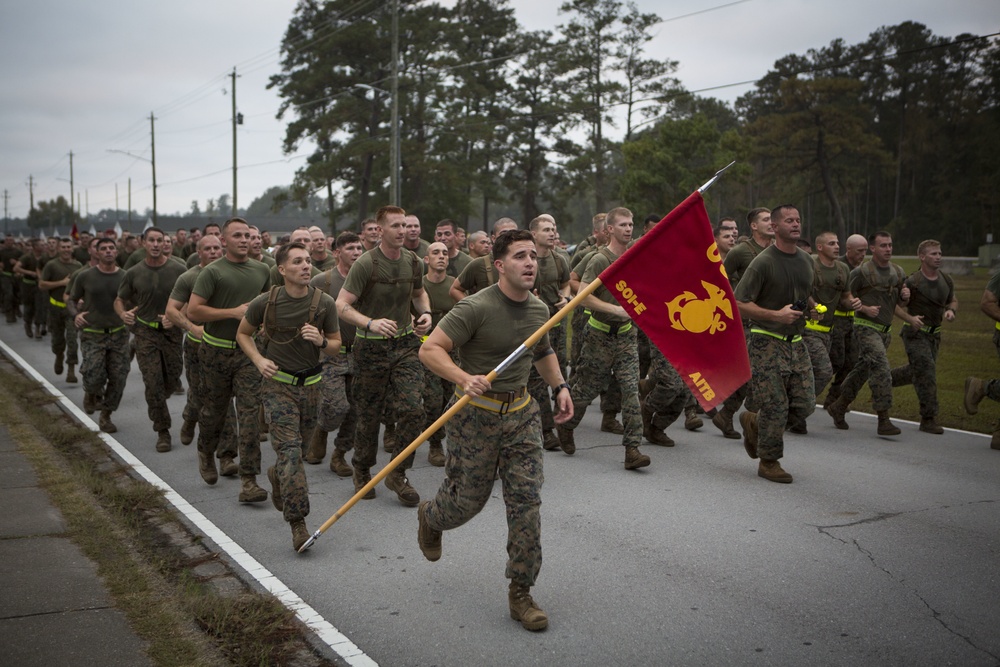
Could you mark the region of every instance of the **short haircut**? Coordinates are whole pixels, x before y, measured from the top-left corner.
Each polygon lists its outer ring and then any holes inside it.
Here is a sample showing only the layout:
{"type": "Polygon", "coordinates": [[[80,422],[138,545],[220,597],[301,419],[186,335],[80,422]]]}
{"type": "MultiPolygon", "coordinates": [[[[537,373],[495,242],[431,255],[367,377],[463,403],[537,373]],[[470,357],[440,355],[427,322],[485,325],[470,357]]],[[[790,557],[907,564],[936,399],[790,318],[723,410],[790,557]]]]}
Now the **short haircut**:
{"type": "MultiPolygon", "coordinates": [[[[249,226],[247,222],[243,218],[233,217],[226,221],[222,227],[221,226],[221,230],[224,234],[229,227],[229,226],[233,224],[243,224],[249,226]]],[[[211,223],[205,226],[206,234],[208,229],[208,228],[212,226],[219,227],[219,224],[211,223]]]]}
{"type": "Polygon", "coordinates": [[[875,244],[877,238],[881,237],[892,238],[890,233],[884,230],[880,230],[872,233],[868,237],[868,242],[870,246],[875,244]]]}
{"type": "Polygon", "coordinates": [[[68,243],[72,244],[74,240],[70,237],[60,237],[59,239],[59,243],[68,243]]]}
{"type": "Polygon", "coordinates": [[[107,237],[103,237],[98,240],[97,247],[99,250],[101,246],[105,244],[109,244],[113,246],[113,247],[117,247],[116,243],[115,243],[114,239],[107,237]]]}
{"type": "Polygon", "coordinates": [[[449,219],[442,219],[436,224],[435,228],[438,229],[445,227],[451,227],[453,233],[457,233],[458,229],[457,225],[453,220],[449,219]]]}
{"type": "Polygon", "coordinates": [[[757,217],[764,213],[771,213],[770,209],[762,207],[752,209],[748,212],[746,217],[748,224],[752,224],[756,222],[757,217]]]}
{"type": "Polygon", "coordinates": [[[504,259],[509,252],[509,248],[511,244],[517,241],[529,241],[534,242],[534,238],[530,231],[517,229],[505,231],[498,235],[494,241],[493,250],[493,255],[494,259],[504,259]]]}
{"type": "Polygon", "coordinates": [[[936,247],[940,248],[941,244],[938,240],[929,239],[921,242],[918,246],[917,251],[918,255],[923,255],[930,248],[936,247]]]}
{"type": "Polygon", "coordinates": [[[633,216],[632,212],[628,209],[623,207],[617,207],[608,211],[606,221],[607,225],[613,225],[618,218],[632,218],[633,216]]]}
{"type": "Polygon", "coordinates": [[[529,229],[532,231],[537,231],[542,224],[546,222],[552,222],[554,225],[553,217],[546,214],[542,214],[532,220],[529,224],[529,229]]]}
{"type": "Polygon", "coordinates": [[[831,231],[824,231],[816,235],[815,240],[815,245],[818,246],[826,242],[827,239],[831,236],[837,238],[836,232],[831,231]]]}
{"type": "Polygon", "coordinates": [[[359,235],[349,230],[342,232],[337,236],[335,246],[338,249],[352,243],[361,243],[361,239],[359,235]]]}
{"type": "Polygon", "coordinates": [[[300,249],[308,252],[308,251],[304,243],[298,242],[292,242],[283,245],[275,252],[275,261],[277,265],[282,265],[287,262],[289,253],[293,249],[300,249]]]}
{"type": "Polygon", "coordinates": [[[164,236],[166,236],[165,232],[161,229],[157,227],[153,226],[146,229],[142,232],[142,239],[145,240],[147,235],[152,232],[159,233],[164,236]]]}
{"type": "Polygon", "coordinates": [[[797,209],[797,205],[786,203],[784,204],[780,204],[776,206],[771,209],[772,221],[773,222],[776,215],[780,218],[781,212],[785,209],[797,209]]]}
{"type": "Polygon", "coordinates": [[[405,210],[397,206],[383,206],[377,210],[375,217],[376,221],[380,226],[384,224],[387,217],[393,214],[406,215],[405,210]]]}
{"type": "Polygon", "coordinates": [[[592,219],[592,228],[594,232],[601,231],[606,224],[607,213],[599,213],[594,215],[592,219]]]}
{"type": "Polygon", "coordinates": [[[471,233],[468,238],[470,243],[478,242],[480,240],[489,238],[488,234],[485,231],[479,230],[471,233]]]}
{"type": "Polygon", "coordinates": [[[654,224],[658,223],[664,217],[657,214],[650,214],[645,217],[644,222],[643,220],[645,226],[651,223],[654,224]]]}
{"type": "Polygon", "coordinates": [[[496,220],[493,224],[492,229],[492,235],[495,236],[497,235],[497,230],[499,226],[513,224],[517,229],[519,226],[516,221],[511,218],[507,217],[501,217],[496,220]]]}
{"type": "Polygon", "coordinates": [[[804,249],[812,250],[812,246],[808,240],[803,238],[800,238],[796,241],[796,245],[801,248],[804,249]]]}
{"type": "Polygon", "coordinates": [[[374,218],[367,218],[361,222],[360,231],[363,232],[366,227],[373,224],[379,226],[379,221],[374,218]]]}

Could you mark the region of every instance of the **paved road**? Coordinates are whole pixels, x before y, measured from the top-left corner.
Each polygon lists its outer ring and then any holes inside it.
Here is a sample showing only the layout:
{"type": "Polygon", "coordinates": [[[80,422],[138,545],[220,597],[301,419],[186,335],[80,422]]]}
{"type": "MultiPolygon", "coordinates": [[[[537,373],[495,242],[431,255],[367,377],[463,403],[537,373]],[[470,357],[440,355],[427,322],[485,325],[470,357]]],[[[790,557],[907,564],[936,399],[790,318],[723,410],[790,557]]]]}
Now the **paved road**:
{"type": "MultiPolygon", "coordinates": [[[[593,408],[578,431],[576,456],[547,453],[543,511],[544,565],[534,594],[552,620],[546,633],[530,634],[508,618],[504,571],[505,521],[499,484],[483,513],[469,524],[444,536],[444,556],[438,563],[425,562],[416,545],[416,510],[402,508],[381,486],[375,501],[362,501],[301,557],[292,552],[288,527],[269,503],[251,506],[237,504],[238,480],[224,478],[210,488],[198,477],[195,447],[180,447],[176,439],[183,396],[170,399],[175,421],[175,450],[157,455],[143,400],[141,378],[133,367],[115,438],[362,650],[354,664],[419,665],[856,665],[1000,665],[1000,452],[990,450],[988,437],[951,431],[933,437],[904,422],[902,437],[877,438],[873,418],[852,413],[850,432],[836,431],[824,413],[811,417],[809,436],[787,436],[785,466],[796,482],[787,486],[762,481],[738,441],[725,440],[710,424],[692,435],[675,426],[669,431],[679,444],[671,449],[645,446],[654,464],[641,472],[625,472],[617,439],[597,431],[599,414],[593,408]]],[[[323,466],[309,466],[313,530],[352,495],[351,481],[335,477],[323,466]]],[[[0,325],[0,337],[79,405],[83,390],[53,375],[48,342],[28,341],[18,325],[0,325]]],[[[431,496],[442,479],[442,470],[428,466],[423,448],[410,478],[423,497],[431,496]]],[[[274,461],[273,451],[263,443],[265,467],[274,461]]]]}

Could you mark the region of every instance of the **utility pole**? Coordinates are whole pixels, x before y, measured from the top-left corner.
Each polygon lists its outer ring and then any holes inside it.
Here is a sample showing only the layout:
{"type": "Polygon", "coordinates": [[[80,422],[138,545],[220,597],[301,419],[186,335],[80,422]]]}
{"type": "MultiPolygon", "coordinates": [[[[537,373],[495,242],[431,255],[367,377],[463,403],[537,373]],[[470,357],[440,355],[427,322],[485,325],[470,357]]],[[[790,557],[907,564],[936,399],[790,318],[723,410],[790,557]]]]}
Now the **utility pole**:
{"type": "Polygon", "coordinates": [[[85,219],[89,219],[89,190],[85,189],[85,219]]]}
{"type": "Polygon", "coordinates": [[[29,214],[34,211],[33,184],[34,184],[32,175],[29,175],[29,180],[28,184],[29,190],[29,214]]]}
{"type": "MultiPolygon", "coordinates": [[[[152,217],[154,226],[157,225],[157,191],[156,178],[155,155],[155,142],[154,119],[153,112],[150,113],[151,135],[151,154],[152,176],[153,198],[153,215],[152,217]]],[[[131,231],[131,206],[130,209],[130,218],[129,231],[131,231]]]]}
{"type": "Polygon", "coordinates": [[[116,198],[116,211],[115,209],[116,216],[116,222],[118,222],[120,217],[119,213],[120,211],[119,202],[118,185],[116,182],[115,186],[116,198]]]}
{"type": "Polygon", "coordinates": [[[69,153],[70,179],[71,194],[69,202],[69,205],[72,211],[74,204],[74,193],[73,160],[73,154],[71,150],[69,153]]]}
{"type": "Polygon", "coordinates": [[[399,28],[398,24],[399,0],[392,0],[392,41],[391,56],[392,60],[391,111],[391,125],[392,123],[390,154],[390,203],[397,206],[401,206],[400,139],[399,114],[399,53],[399,28]]]}
{"type": "Polygon", "coordinates": [[[128,231],[131,232],[132,218],[132,209],[131,186],[131,179],[129,176],[128,183],[128,212],[127,221],[128,231]]]}
{"type": "Polygon", "coordinates": [[[8,190],[5,189],[3,194],[4,200],[4,232],[5,236],[9,233],[8,226],[8,205],[9,195],[8,190]]]}
{"type": "Polygon", "coordinates": [[[236,68],[234,67],[231,75],[232,130],[233,164],[232,208],[232,217],[237,216],[237,125],[242,122],[242,117],[237,115],[236,98],[236,68]]]}

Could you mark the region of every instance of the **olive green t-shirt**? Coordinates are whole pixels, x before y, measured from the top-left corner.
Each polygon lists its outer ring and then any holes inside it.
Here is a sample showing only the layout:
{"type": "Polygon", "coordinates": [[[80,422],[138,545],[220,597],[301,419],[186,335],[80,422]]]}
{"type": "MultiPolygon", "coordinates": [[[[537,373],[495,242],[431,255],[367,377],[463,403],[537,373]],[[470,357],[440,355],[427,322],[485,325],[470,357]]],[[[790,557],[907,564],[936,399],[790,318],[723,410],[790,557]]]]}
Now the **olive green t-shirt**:
{"type": "Polygon", "coordinates": [[[313,269],[322,272],[334,267],[337,263],[337,261],[333,254],[328,252],[323,260],[319,261],[312,257],[312,265],[313,269]]]}
{"type": "Polygon", "coordinates": [[[582,277],[581,271],[585,270],[585,264],[597,249],[599,247],[593,244],[582,249],[578,249],[574,254],[570,263],[570,269],[582,277]]]}
{"type": "Polygon", "coordinates": [[[550,308],[550,314],[555,314],[556,310],[555,306],[562,298],[559,290],[561,286],[569,281],[570,275],[569,267],[564,258],[554,251],[545,257],[539,256],[535,283],[534,288],[543,302],[550,308]]]}
{"type": "MultiPolygon", "coordinates": [[[[83,266],[75,260],[66,263],[56,258],[45,264],[41,274],[41,280],[48,281],[59,281],[69,276],[83,266]]],[[[66,286],[61,286],[48,290],[50,298],[62,302],[65,295],[66,286]]]]}
{"type": "MultiPolygon", "coordinates": [[[[345,282],[345,278],[335,266],[333,269],[324,272],[317,276],[312,278],[310,285],[324,290],[329,296],[335,300],[339,294],[345,282]]],[[[341,342],[342,346],[349,346],[353,345],[356,334],[356,327],[339,317],[339,327],[341,334],[341,342]]]]}
{"type": "Polygon", "coordinates": [[[109,329],[122,326],[123,322],[114,310],[114,302],[118,294],[118,289],[125,272],[119,269],[112,273],[105,273],[96,267],[89,267],[75,276],[70,294],[70,300],[77,301],[83,298],[83,305],[77,311],[85,314],[88,328],[103,329],[109,329]]]}
{"type": "Polygon", "coordinates": [[[996,271],[991,277],[987,284],[986,289],[999,299],[1000,299],[1000,271],[996,271]]]}
{"type": "Polygon", "coordinates": [[[200,257],[197,252],[193,252],[186,258],[185,263],[188,268],[191,268],[200,264],[200,257]]]}
{"type": "Polygon", "coordinates": [[[87,265],[90,261],[90,256],[89,249],[85,247],[81,246],[76,246],[73,251],[73,258],[78,261],[83,265],[87,265]]]}
{"type": "Polygon", "coordinates": [[[468,265],[473,261],[471,257],[460,250],[454,258],[449,257],[448,265],[446,269],[446,274],[456,279],[468,265]]]}
{"type": "MultiPolygon", "coordinates": [[[[497,284],[459,301],[441,321],[439,327],[451,340],[459,351],[461,368],[472,375],[486,375],[548,320],[548,308],[532,294],[524,302],[515,302],[503,294],[497,284]]],[[[533,347],[533,355],[524,353],[493,381],[491,391],[501,392],[518,390],[526,385],[532,362],[547,353],[551,348],[547,334],[533,347]]]]}
{"type": "Polygon", "coordinates": [[[892,263],[885,267],[879,267],[873,260],[862,264],[851,271],[849,285],[854,296],[860,299],[865,306],[876,305],[880,307],[877,317],[869,318],[859,311],[855,312],[855,318],[859,318],[885,326],[890,326],[894,315],[894,310],[899,301],[900,291],[905,281],[905,274],[899,266],[892,263]]]}
{"type": "Polygon", "coordinates": [[[266,252],[262,252],[259,261],[265,264],[270,268],[276,266],[276,261],[270,253],[266,252]]]}
{"type": "Polygon", "coordinates": [[[473,259],[463,270],[457,279],[463,291],[469,295],[473,294],[495,283],[499,278],[495,267],[492,252],[489,255],[473,259]]]}
{"type": "MultiPolygon", "coordinates": [[[[224,256],[203,268],[195,283],[192,293],[205,299],[208,306],[222,309],[235,307],[251,301],[270,287],[268,270],[266,265],[251,258],[241,263],[232,262],[224,256]]],[[[238,320],[229,318],[205,323],[204,328],[208,335],[225,340],[234,341],[239,324],[238,320]]]]}
{"type": "MultiPolygon", "coordinates": [[[[614,254],[606,248],[599,251],[595,251],[587,263],[585,271],[581,278],[581,283],[589,283],[597,279],[604,270],[610,266],[611,261],[605,253],[614,254]]],[[[591,316],[601,322],[613,325],[619,325],[628,322],[631,318],[601,312],[593,311],[591,316]]],[[[592,293],[600,300],[610,304],[619,305],[609,290],[603,284],[592,293]]]]}
{"type": "Polygon", "coordinates": [[[196,281],[203,268],[200,264],[192,268],[188,269],[179,276],[175,282],[168,299],[179,301],[186,304],[190,299],[191,294],[196,281]]]}
{"type": "Polygon", "coordinates": [[[162,266],[151,267],[144,261],[127,270],[119,288],[119,297],[131,306],[137,306],[136,316],[146,322],[154,322],[159,320],[159,316],[165,313],[166,305],[177,279],[186,272],[186,268],[177,262],[168,260],[162,266]]]}
{"type": "Polygon", "coordinates": [[[421,238],[416,249],[412,249],[405,246],[404,247],[417,255],[421,259],[425,258],[431,242],[429,242],[421,238]]]}
{"type": "Polygon", "coordinates": [[[954,289],[950,278],[940,271],[936,279],[930,280],[918,269],[907,278],[906,283],[910,290],[910,298],[906,309],[911,315],[923,317],[924,326],[940,326],[947,305],[954,300],[954,289]]]}
{"type": "MultiPolygon", "coordinates": [[[[776,246],[771,245],[754,258],[744,272],[735,291],[737,301],[747,303],[751,302],[760,307],[772,310],[779,310],[797,301],[808,299],[812,291],[814,279],[814,267],[812,258],[800,248],[793,254],[780,251],[776,246]]],[[[750,320],[750,326],[784,336],[801,334],[806,323],[804,316],[791,325],[768,321],[750,320]]]]}
{"type": "Polygon", "coordinates": [[[429,300],[432,318],[432,328],[437,326],[445,314],[451,310],[456,301],[450,296],[450,288],[453,283],[453,279],[449,276],[445,275],[444,279],[438,283],[431,282],[425,274],[423,281],[423,287],[428,296],[429,300]]]}
{"type": "Polygon", "coordinates": [[[2,265],[2,271],[9,274],[13,272],[14,263],[21,257],[22,251],[15,247],[8,248],[4,247],[0,249],[0,265],[2,265]]]}
{"type": "Polygon", "coordinates": [[[824,326],[832,326],[833,324],[835,310],[840,309],[840,301],[844,293],[848,291],[849,270],[846,264],[835,260],[833,267],[827,267],[817,259],[814,260],[815,278],[813,297],[816,302],[827,307],[827,312],[821,315],[819,323],[824,326]]]}
{"type": "Polygon", "coordinates": [[[19,262],[22,270],[27,271],[35,272],[37,276],[21,276],[22,281],[26,280],[29,281],[37,282],[37,278],[46,262],[46,258],[44,255],[37,257],[30,251],[20,256],[19,262]]]}
{"type": "Polygon", "coordinates": [[[734,290],[739,283],[745,271],[755,257],[765,249],[760,245],[751,237],[736,245],[728,254],[724,262],[724,267],[734,290]]]}
{"type": "MultiPolygon", "coordinates": [[[[283,371],[293,373],[309,370],[319,365],[322,351],[318,346],[304,339],[298,331],[307,319],[313,293],[311,288],[304,297],[292,299],[283,288],[279,288],[274,306],[275,328],[265,346],[264,356],[272,361],[283,371]]],[[[325,334],[339,332],[335,301],[328,294],[322,293],[315,313],[310,323],[325,334]]],[[[256,329],[263,324],[269,293],[264,293],[253,299],[247,309],[244,319],[256,329]]]]}
{"type": "Polygon", "coordinates": [[[360,256],[352,266],[344,284],[343,289],[359,298],[353,306],[359,312],[371,319],[387,318],[394,321],[400,331],[410,324],[410,310],[415,276],[417,288],[422,288],[421,280],[423,273],[420,266],[421,263],[411,251],[402,248],[400,259],[392,260],[386,257],[379,246],[360,256]],[[377,263],[377,273],[374,285],[370,282],[377,263]]]}

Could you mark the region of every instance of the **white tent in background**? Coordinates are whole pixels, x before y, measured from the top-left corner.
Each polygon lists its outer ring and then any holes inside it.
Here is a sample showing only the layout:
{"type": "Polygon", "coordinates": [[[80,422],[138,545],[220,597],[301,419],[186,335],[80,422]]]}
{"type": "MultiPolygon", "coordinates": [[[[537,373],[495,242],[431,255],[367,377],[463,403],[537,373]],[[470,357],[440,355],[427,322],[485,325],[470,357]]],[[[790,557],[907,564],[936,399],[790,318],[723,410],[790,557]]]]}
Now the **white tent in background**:
{"type": "Polygon", "coordinates": [[[115,226],[114,227],[114,231],[116,235],[116,238],[121,238],[123,231],[121,226],[119,222],[116,222],[115,226]]]}
{"type": "Polygon", "coordinates": [[[152,228],[154,226],[152,221],[151,218],[147,218],[147,220],[143,228],[143,232],[144,232],[148,229],[152,228]]]}
{"type": "Polygon", "coordinates": [[[97,236],[97,232],[96,228],[93,223],[92,223],[89,229],[89,233],[92,237],[96,237],[97,236]]]}

